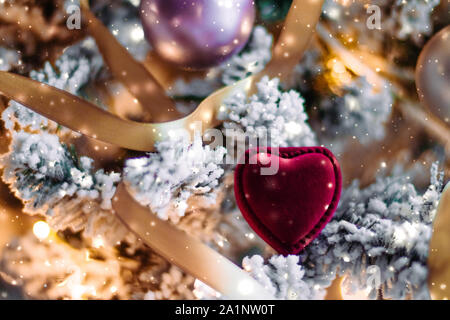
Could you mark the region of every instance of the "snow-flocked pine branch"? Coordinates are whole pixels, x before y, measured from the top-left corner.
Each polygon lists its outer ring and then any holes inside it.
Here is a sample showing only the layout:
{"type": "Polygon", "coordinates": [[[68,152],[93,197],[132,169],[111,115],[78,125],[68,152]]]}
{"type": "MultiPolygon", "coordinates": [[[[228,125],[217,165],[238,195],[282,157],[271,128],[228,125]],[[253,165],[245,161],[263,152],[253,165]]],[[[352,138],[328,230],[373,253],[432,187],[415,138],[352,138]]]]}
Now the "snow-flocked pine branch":
{"type": "Polygon", "coordinates": [[[382,288],[384,298],[403,299],[410,297],[414,299],[429,299],[427,284],[427,267],[428,245],[432,232],[432,223],[443,186],[443,174],[439,173],[437,164],[433,164],[431,170],[431,184],[423,194],[419,194],[406,175],[378,178],[375,183],[364,189],[360,189],[357,180],[343,192],[338,208],[333,218],[325,227],[319,236],[298,256],[272,256],[267,264],[263,264],[263,259],[259,256],[244,259],[244,265],[259,282],[271,290],[280,298],[289,298],[288,292],[297,292],[295,288],[300,288],[310,296],[318,298],[337,276],[346,276],[346,289],[351,292],[355,290],[368,290],[372,299],[377,298],[378,290],[382,288]],[[287,270],[303,276],[292,277],[287,270]]]}
{"type": "MultiPolygon", "coordinates": [[[[33,71],[29,74],[32,79],[69,92],[76,95],[80,95],[83,87],[90,81],[96,77],[103,64],[103,61],[97,50],[93,39],[89,38],[82,42],[67,49],[63,54],[55,63],[55,69],[48,61],[42,70],[38,71],[33,71]]],[[[32,130],[38,130],[48,128],[51,122],[46,118],[18,103],[12,100],[8,107],[3,112],[1,117],[4,122],[7,129],[13,130],[15,124],[24,129],[28,127],[32,130]]]]}
{"type": "Polygon", "coordinates": [[[378,91],[363,77],[359,77],[341,89],[345,93],[341,96],[335,96],[330,99],[322,100],[321,108],[324,110],[324,125],[330,135],[339,136],[343,134],[353,136],[358,139],[361,143],[367,143],[374,140],[381,140],[385,135],[385,125],[388,120],[392,110],[393,102],[393,95],[387,81],[378,91]]]}
{"type": "Polygon", "coordinates": [[[257,93],[248,98],[243,91],[238,93],[225,101],[219,113],[218,118],[225,121],[224,123],[225,133],[241,130],[245,133],[247,137],[254,139],[260,139],[260,145],[267,143],[267,145],[283,147],[292,146],[309,146],[316,145],[316,139],[314,134],[307,122],[308,116],[304,109],[304,101],[298,92],[291,90],[287,92],[283,92],[279,86],[279,78],[270,79],[265,75],[257,85],[257,93]]]}
{"type": "Polygon", "coordinates": [[[176,221],[185,214],[188,205],[187,200],[193,195],[201,195],[210,200],[214,200],[215,190],[224,171],[221,166],[226,149],[222,147],[211,149],[208,145],[204,146],[200,136],[196,135],[191,143],[186,135],[174,135],[168,140],[156,144],[157,153],[151,153],[146,157],[131,159],[127,160],[124,171],[125,180],[129,183],[134,196],[140,203],[147,206],[161,218],[176,221]]]}
{"type": "Polygon", "coordinates": [[[305,270],[299,263],[299,257],[294,255],[285,256],[272,256],[268,261],[268,263],[264,264],[264,259],[258,255],[250,257],[245,257],[243,261],[243,268],[254,278],[265,287],[265,289],[277,299],[290,300],[311,300],[322,299],[324,295],[324,290],[317,290],[308,283],[304,281],[305,274],[305,270]]]}
{"type": "Polygon", "coordinates": [[[20,131],[12,133],[12,142],[10,152],[1,157],[1,161],[4,171],[2,178],[16,195],[24,204],[24,211],[29,214],[39,214],[45,216],[50,225],[57,230],[63,230],[69,227],[75,231],[84,230],[86,235],[92,237],[99,236],[108,238],[112,244],[124,239],[128,232],[114,216],[111,210],[111,200],[115,192],[116,185],[120,179],[120,174],[112,172],[106,174],[103,169],[94,172],[92,168],[92,159],[85,157],[78,158],[74,149],[61,143],[56,135],[47,133],[35,134],[20,131]]]}
{"type": "Polygon", "coordinates": [[[414,185],[409,182],[406,175],[393,177],[379,178],[375,183],[364,189],[360,189],[357,180],[343,192],[339,206],[334,216],[321,233],[306,249],[302,257],[302,263],[306,270],[306,275],[312,282],[322,286],[328,286],[337,273],[350,277],[353,288],[372,289],[371,297],[375,298],[377,289],[369,279],[371,275],[369,267],[374,266],[378,267],[384,297],[395,299],[403,299],[410,295],[415,299],[428,299],[426,261],[428,254],[428,245],[432,232],[432,223],[443,186],[443,175],[438,172],[438,166],[436,162],[431,169],[431,184],[423,195],[419,194],[414,185]]]}
{"type": "Polygon", "coordinates": [[[15,51],[1,47],[0,48],[0,71],[9,71],[13,65],[14,65],[18,64],[19,60],[19,55],[15,51]]]}

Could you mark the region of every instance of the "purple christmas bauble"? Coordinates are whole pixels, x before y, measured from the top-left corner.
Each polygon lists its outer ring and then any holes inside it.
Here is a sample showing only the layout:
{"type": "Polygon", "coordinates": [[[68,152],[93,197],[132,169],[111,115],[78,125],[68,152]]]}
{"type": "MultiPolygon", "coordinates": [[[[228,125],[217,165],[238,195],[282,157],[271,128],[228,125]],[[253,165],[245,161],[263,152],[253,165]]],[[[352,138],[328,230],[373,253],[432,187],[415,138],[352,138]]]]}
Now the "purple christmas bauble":
{"type": "Polygon", "coordinates": [[[141,18],[146,38],[160,57],[180,67],[187,69],[204,69],[218,65],[237,52],[244,46],[248,39],[252,30],[255,17],[255,8],[252,0],[142,0],[140,7],[141,18]]]}

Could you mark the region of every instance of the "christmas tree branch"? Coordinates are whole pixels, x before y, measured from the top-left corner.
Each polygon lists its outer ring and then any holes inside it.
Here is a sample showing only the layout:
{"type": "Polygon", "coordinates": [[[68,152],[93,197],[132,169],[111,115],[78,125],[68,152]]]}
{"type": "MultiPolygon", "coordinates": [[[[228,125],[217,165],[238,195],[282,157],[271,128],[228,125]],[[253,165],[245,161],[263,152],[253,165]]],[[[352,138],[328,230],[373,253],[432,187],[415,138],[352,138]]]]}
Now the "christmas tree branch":
{"type": "MultiPolygon", "coordinates": [[[[389,74],[396,83],[391,83],[392,91],[402,100],[396,105],[405,117],[421,125],[429,135],[434,137],[444,144],[447,154],[450,154],[450,129],[439,119],[424,110],[415,102],[406,97],[404,91],[400,87],[398,83],[400,79],[396,79],[395,74],[389,74]]],[[[333,36],[323,24],[319,23],[317,26],[317,33],[322,41],[326,44],[329,49],[338,56],[347,67],[356,74],[363,76],[377,88],[385,81],[379,74],[364,63],[338,41],[333,36]]]]}

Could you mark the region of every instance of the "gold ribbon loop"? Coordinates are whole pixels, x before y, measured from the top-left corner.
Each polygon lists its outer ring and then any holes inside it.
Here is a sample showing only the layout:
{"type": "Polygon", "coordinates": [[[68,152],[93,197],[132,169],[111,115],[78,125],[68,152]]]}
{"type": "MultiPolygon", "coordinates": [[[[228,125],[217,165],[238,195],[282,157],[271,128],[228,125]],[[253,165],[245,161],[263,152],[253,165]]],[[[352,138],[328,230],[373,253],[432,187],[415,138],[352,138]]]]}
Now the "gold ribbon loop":
{"type": "Polygon", "coordinates": [[[123,83],[134,97],[138,100],[143,109],[142,116],[143,121],[161,122],[181,118],[182,115],[177,111],[173,100],[167,96],[164,89],[142,63],[135,60],[130,54],[98,19],[94,15],[89,9],[87,1],[81,1],[81,8],[87,29],[88,34],[94,38],[99,49],[114,78],[123,83]]]}
{"type": "Polygon", "coordinates": [[[248,87],[248,79],[243,80],[231,86],[226,87],[216,92],[203,101],[195,111],[186,117],[177,120],[159,123],[144,123],[123,119],[96,106],[78,97],[67,92],[25,77],[6,72],[0,71],[0,93],[24,105],[61,125],[88,136],[123,148],[140,151],[153,151],[155,142],[167,139],[174,130],[184,129],[191,133],[195,130],[204,130],[217,126],[220,122],[216,117],[221,100],[235,91],[248,87]],[[202,124],[200,129],[198,123],[202,124]]]}
{"type": "Polygon", "coordinates": [[[450,299],[450,252],[449,248],[450,238],[450,183],[448,183],[443,192],[438,206],[435,219],[433,223],[433,231],[429,246],[428,267],[428,286],[432,300],[446,300],[450,299]]]}

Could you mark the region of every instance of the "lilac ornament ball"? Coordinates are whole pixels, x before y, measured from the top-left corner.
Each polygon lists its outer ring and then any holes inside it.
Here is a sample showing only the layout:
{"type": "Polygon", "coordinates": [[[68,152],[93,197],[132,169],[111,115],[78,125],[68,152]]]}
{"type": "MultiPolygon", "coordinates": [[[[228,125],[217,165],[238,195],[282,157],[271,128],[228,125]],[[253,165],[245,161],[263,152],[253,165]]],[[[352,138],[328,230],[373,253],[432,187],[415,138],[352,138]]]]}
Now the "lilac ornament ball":
{"type": "Polygon", "coordinates": [[[146,38],[160,57],[180,67],[187,69],[204,69],[215,66],[223,62],[241,49],[246,43],[252,30],[255,17],[255,8],[252,0],[142,0],[140,7],[141,19],[146,38]]]}

